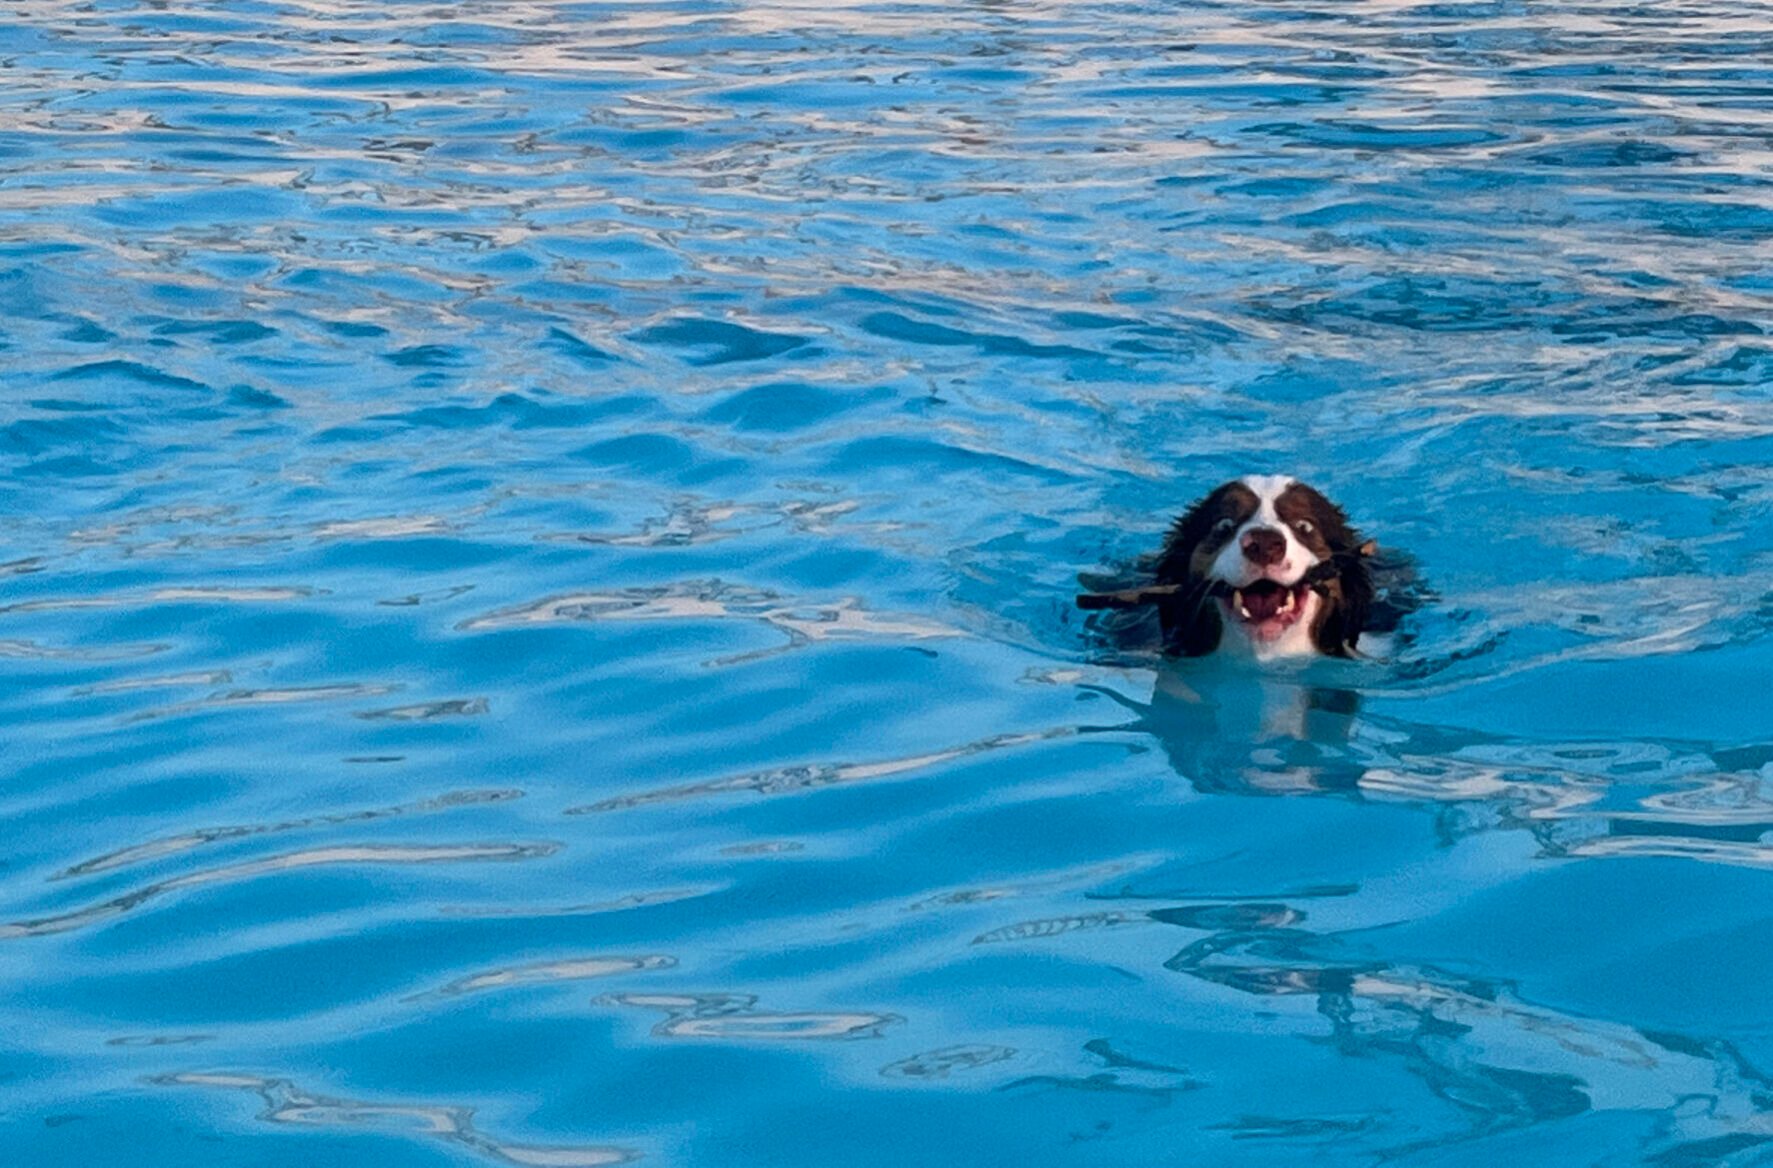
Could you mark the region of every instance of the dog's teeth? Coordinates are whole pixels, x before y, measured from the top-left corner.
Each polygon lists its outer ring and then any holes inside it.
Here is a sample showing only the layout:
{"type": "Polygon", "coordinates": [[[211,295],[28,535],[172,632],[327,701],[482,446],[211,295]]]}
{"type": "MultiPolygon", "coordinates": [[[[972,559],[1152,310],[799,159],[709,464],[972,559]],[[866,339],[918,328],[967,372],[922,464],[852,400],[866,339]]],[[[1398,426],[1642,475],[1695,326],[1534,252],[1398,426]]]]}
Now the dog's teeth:
{"type": "Polygon", "coordinates": [[[1251,614],[1244,600],[1243,592],[1240,590],[1234,590],[1233,598],[1237,609],[1243,618],[1250,619],[1251,614]]]}
{"type": "Polygon", "coordinates": [[[1295,594],[1289,591],[1279,609],[1280,613],[1285,613],[1289,612],[1293,609],[1295,602],[1295,594]]]}

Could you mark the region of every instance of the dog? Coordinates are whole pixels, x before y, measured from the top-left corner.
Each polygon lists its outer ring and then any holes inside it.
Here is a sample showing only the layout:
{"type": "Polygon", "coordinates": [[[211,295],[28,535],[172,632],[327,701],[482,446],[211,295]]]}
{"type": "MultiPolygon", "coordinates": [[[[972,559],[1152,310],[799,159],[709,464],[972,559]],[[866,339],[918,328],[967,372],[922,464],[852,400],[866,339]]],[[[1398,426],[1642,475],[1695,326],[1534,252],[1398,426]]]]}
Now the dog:
{"type": "Polygon", "coordinates": [[[1078,606],[1088,609],[1156,607],[1165,652],[1194,658],[1221,651],[1262,661],[1317,656],[1353,658],[1362,656],[1357,646],[1373,615],[1375,589],[1369,562],[1378,548],[1352,528],[1342,509],[1312,487],[1285,475],[1253,475],[1222,484],[1197,502],[1173,524],[1155,561],[1155,583],[1140,588],[1079,595],[1078,606]]]}

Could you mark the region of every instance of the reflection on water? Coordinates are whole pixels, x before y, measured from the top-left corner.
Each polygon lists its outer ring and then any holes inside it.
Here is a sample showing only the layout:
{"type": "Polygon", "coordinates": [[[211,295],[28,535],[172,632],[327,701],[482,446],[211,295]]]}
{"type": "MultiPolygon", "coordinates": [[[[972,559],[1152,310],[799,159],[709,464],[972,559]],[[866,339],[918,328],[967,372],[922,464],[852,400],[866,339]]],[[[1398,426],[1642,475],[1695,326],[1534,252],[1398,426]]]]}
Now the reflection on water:
{"type": "Polygon", "coordinates": [[[0,938],[33,937],[83,928],[132,911],[149,902],[191,888],[253,880],[261,876],[334,865],[423,864],[491,860],[519,860],[546,857],[558,849],[554,844],[466,844],[462,845],[361,845],[321,847],[190,873],[145,885],[113,898],[54,915],[0,925],[0,938]]]}
{"type": "MultiPolygon", "coordinates": [[[[1633,1111],[1663,1114],[1667,1120],[1638,1148],[1645,1162],[1694,1163],[1756,1149],[1773,1140],[1773,1084],[1725,1042],[1708,1043],[1594,1020],[1522,1002],[1505,983],[1425,967],[1393,966],[1362,945],[1296,928],[1266,925],[1216,931],[1189,944],[1166,963],[1166,969],[1257,996],[1309,995],[1337,1050],[1354,1057],[1398,1059],[1434,1093],[1467,1114],[1470,1138],[1594,1112],[1633,1111]]],[[[1400,1146],[1392,1154],[1421,1150],[1400,1146]]]]}
{"type": "Polygon", "coordinates": [[[338,812],[270,823],[206,828],[125,847],[73,865],[56,874],[53,879],[84,876],[160,859],[214,843],[260,835],[352,823],[502,801],[522,796],[520,791],[506,789],[454,791],[413,803],[381,808],[338,812]]]}
{"type": "Polygon", "coordinates": [[[479,917],[533,917],[598,915],[648,907],[708,895],[711,890],[704,888],[678,888],[627,894],[605,901],[560,905],[482,906],[443,906],[438,910],[445,915],[479,917]]]}
{"type": "Polygon", "coordinates": [[[970,1044],[943,1048],[922,1053],[885,1066],[880,1070],[883,1076],[898,1077],[916,1080],[938,1080],[979,1069],[1014,1057],[1016,1052],[1011,1048],[981,1044],[970,1044]]]}
{"type": "Polygon", "coordinates": [[[721,855],[748,857],[792,854],[804,850],[805,845],[794,841],[760,841],[755,843],[734,845],[721,849],[721,855]]]}
{"type": "Polygon", "coordinates": [[[660,994],[618,994],[599,999],[600,1003],[662,1011],[667,1017],[651,1030],[656,1037],[767,1041],[876,1038],[883,1028],[904,1021],[895,1015],[860,1012],[784,1012],[755,1009],[756,996],[744,994],[711,993],[688,995],[660,994]]]}
{"type": "Polygon", "coordinates": [[[293,687],[246,688],[217,691],[194,701],[139,711],[131,716],[132,721],[175,717],[214,708],[305,702],[325,702],[381,696],[395,691],[400,687],[392,685],[360,683],[344,683],[293,687]]]}
{"type": "Polygon", "coordinates": [[[1689,743],[1621,740],[1564,743],[1500,740],[1487,735],[1366,715],[1359,692],[1278,676],[1181,674],[1161,670],[1148,703],[1137,703],[1110,689],[1096,690],[1137,716],[1124,725],[1091,727],[1088,733],[1148,733],[1160,744],[1176,773],[1202,792],[1271,795],[1331,794],[1436,807],[1442,831],[1522,830],[1531,833],[1547,856],[1678,855],[1736,864],[1773,863],[1773,846],[1761,838],[1773,832],[1773,751],[1761,744],[1710,749],[1689,743]]]}
{"type": "Polygon", "coordinates": [[[86,648],[46,645],[32,641],[7,639],[0,641],[0,658],[33,659],[78,662],[104,662],[144,657],[165,651],[169,647],[162,644],[117,645],[100,648],[86,648]]]}
{"type": "Polygon", "coordinates": [[[168,1035],[158,1034],[154,1035],[135,1035],[121,1036],[107,1040],[107,1045],[127,1047],[152,1047],[195,1044],[213,1040],[213,1036],[198,1034],[168,1035]]]}
{"type": "Polygon", "coordinates": [[[453,996],[501,988],[603,977],[621,973],[665,969],[675,966],[675,959],[662,955],[650,955],[639,957],[586,957],[491,971],[462,977],[435,991],[438,995],[453,996]]]}
{"type": "MultiPolygon", "coordinates": [[[[666,516],[643,518],[638,530],[607,532],[548,532],[535,537],[542,541],[626,547],[657,548],[697,546],[753,533],[783,523],[802,533],[831,533],[833,522],[859,509],[860,503],[854,500],[788,500],[769,508],[725,502],[706,502],[693,499],[676,500],[666,516]]],[[[867,529],[877,532],[888,532],[892,526],[875,524],[867,529]]]]}
{"type": "Polygon", "coordinates": [[[266,1104],[259,1119],[276,1124],[355,1129],[398,1136],[429,1138],[448,1142],[497,1163],[556,1168],[586,1168],[623,1163],[635,1158],[632,1151],[614,1147],[541,1146],[504,1143],[483,1133],[473,1125],[473,1108],[418,1104],[394,1104],[335,1098],[313,1094],[286,1080],[231,1073],[183,1072],[156,1077],[157,1085],[242,1090],[257,1094],[266,1104]]]}
{"type": "Polygon", "coordinates": [[[70,691],[71,696],[79,697],[123,693],[144,689],[171,688],[198,688],[230,684],[233,680],[232,674],[224,670],[130,678],[77,688],[70,691]]]}
{"type": "Polygon", "coordinates": [[[1138,865],[1131,861],[1118,861],[1066,871],[1028,876],[1009,883],[951,889],[923,897],[905,907],[906,912],[918,912],[971,905],[1013,898],[1023,898],[1050,893],[1056,890],[1077,890],[1098,884],[1114,876],[1133,870],[1138,865]]]}
{"type": "Polygon", "coordinates": [[[743,663],[824,640],[878,638],[896,641],[951,637],[959,631],[920,619],[872,614],[861,609],[857,598],[845,598],[828,605],[797,604],[772,592],[741,588],[713,580],[608,593],[583,593],[552,597],[517,609],[488,614],[462,623],[462,631],[479,632],[566,622],[742,619],[760,622],[788,638],[783,646],[716,659],[708,664],[722,666],[743,663]]]}
{"type": "Polygon", "coordinates": [[[27,0],[0,31],[0,337],[11,392],[0,415],[0,807],[10,831],[0,867],[0,1148],[27,1164],[420,1160],[769,1166],[1473,1163],[1745,1165],[1767,1161],[1773,1024],[1764,909],[1773,850],[1773,590],[1770,25],[1742,4],[1364,4],[728,4],[45,3],[27,0]],[[1432,587],[1377,661],[1253,677],[1111,644],[1071,606],[1079,576],[1136,562],[1200,490],[1243,472],[1291,472],[1322,486],[1432,587]]]}
{"type": "Polygon", "coordinates": [[[1116,912],[1099,912],[1066,917],[1027,921],[991,930],[974,938],[973,944],[983,944],[1050,937],[1078,930],[1112,928],[1145,922],[1143,914],[1116,912]]]}
{"type": "Polygon", "coordinates": [[[88,596],[53,598],[0,606],[0,615],[32,613],[63,610],[115,608],[164,602],[276,603],[306,599],[316,594],[314,590],[299,588],[208,588],[182,587],[156,589],[140,597],[110,596],[88,596]]]}
{"type": "Polygon", "coordinates": [[[357,716],[366,720],[419,721],[445,717],[471,717],[485,714],[489,707],[486,699],[453,699],[442,701],[359,712],[357,716]]]}
{"type": "Polygon", "coordinates": [[[621,810],[659,803],[715,797],[740,792],[749,792],[767,796],[796,793],[828,787],[902,777],[945,763],[985,753],[1061,738],[1076,733],[1074,728],[1060,727],[1033,733],[1004,735],[911,757],[863,763],[831,763],[779,768],[766,772],[623,796],[590,805],[567,808],[565,814],[583,814],[621,810]]]}

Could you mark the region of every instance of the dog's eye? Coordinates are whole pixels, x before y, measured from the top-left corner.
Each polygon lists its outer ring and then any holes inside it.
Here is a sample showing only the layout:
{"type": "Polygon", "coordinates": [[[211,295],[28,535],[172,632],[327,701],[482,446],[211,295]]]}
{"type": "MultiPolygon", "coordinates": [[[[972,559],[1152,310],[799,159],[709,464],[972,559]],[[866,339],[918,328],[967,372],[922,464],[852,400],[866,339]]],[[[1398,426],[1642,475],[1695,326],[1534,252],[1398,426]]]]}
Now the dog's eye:
{"type": "Polygon", "coordinates": [[[1310,535],[1315,529],[1315,524],[1308,519],[1303,518],[1294,522],[1293,526],[1298,533],[1302,535],[1310,535]]]}
{"type": "Polygon", "coordinates": [[[1234,521],[1228,518],[1222,518],[1213,525],[1212,532],[1215,536],[1223,536],[1228,534],[1234,529],[1235,525],[1234,521]]]}

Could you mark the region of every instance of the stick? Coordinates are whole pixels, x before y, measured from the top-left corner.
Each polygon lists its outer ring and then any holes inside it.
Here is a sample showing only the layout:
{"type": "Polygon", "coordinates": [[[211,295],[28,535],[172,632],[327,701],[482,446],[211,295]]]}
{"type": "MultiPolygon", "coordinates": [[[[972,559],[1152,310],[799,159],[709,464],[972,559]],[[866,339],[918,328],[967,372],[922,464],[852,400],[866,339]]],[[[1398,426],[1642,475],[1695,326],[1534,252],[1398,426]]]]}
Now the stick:
{"type": "Polygon", "coordinates": [[[1113,592],[1079,593],[1076,598],[1076,607],[1087,610],[1120,609],[1134,608],[1155,603],[1185,590],[1185,585],[1158,585],[1113,592]]]}
{"type": "MultiPolygon", "coordinates": [[[[1163,584],[1110,592],[1087,592],[1077,594],[1075,603],[1080,610],[1129,609],[1157,603],[1189,589],[1185,584],[1163,584]]],[[[1333,558],[1317,565],[1302,577],[1302,582],[1315,585],[1334,577],[1338,572],[1333,558]]],[[[1365,558],[1375,555],[1378,549],[1376,541],[1368,540],[1353,551],[1353,556],[1365,558]]],[[[1225,586],[1214,586],[1212,594],[1223,593],[1225,586]]],[[[1345,558],[1349,553],[1341,553],[1345,558]]]]}

